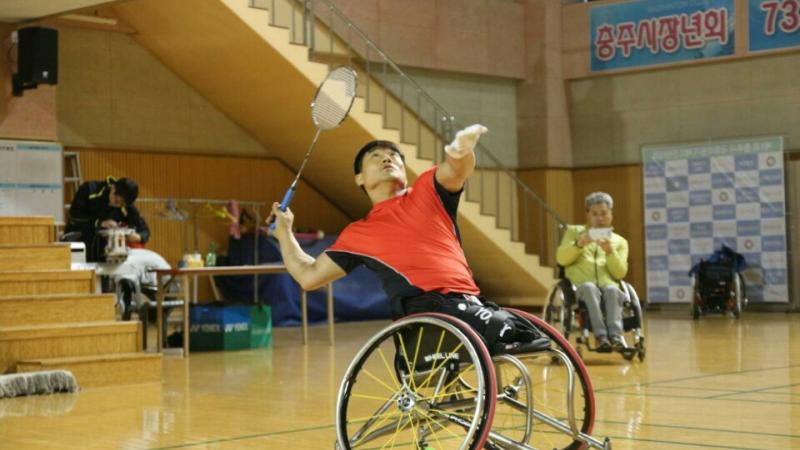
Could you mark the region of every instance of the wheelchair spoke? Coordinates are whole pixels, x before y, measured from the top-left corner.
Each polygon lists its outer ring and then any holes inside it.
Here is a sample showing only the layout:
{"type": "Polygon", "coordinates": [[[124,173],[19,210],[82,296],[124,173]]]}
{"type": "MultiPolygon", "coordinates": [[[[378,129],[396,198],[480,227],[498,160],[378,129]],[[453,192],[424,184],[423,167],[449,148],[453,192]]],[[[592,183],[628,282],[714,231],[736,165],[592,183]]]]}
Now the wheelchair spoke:
{"type": "Polygon", "coordinates": [[[382,386],[383,386],[388,390],[393,393],[395,393],[398,389],[393,388],[388,385],[370,372],[369,370],[365,369],[364,368],[363,373],[364,373],[382,386]]]}
{"type": "MultiPolygon", "coordinates": [[[[442,430],[449,433],[451,438],[459,438],[459,436],[447,427],[440,421],[434,421],[434,418],[429,414],[421,412],[424,418],[430,422],[434,423],[442,430]]],[[[444,418],[449,423],[454,423],[460,427],[464,426],[460,423],[453,422],[444,418]]],[[[433,433],[433,427],[430,427],[430,428],[433,433]]],[[[437,411],[431,410],[432,413],[437,411]]],[[[437,440],[438,442],[438,437],[437,440]]]]}
{"type": "MultiPolygon", "coordinates": [[[[393,436],[396,436],[402,426],[404,414],[395,411],[384,416],[381,421],[373,425],[373,430],[367,430],[366,426],[359,429],[357,433],[350,437],[350,443],[352,447],[358,447],[364,443],[372,441],[391,432],[393,436]],[[384,424],[389,418],[397,418],[396,422],[384,424]]],[[[362,419],[366,421],[370,419],[362,419]]]]}
{"type": "MultiPolygon", "coordinates": [[[[427,397],[420,397],[420,400],[425,401],[429,401],[437,399],[446,398],[446,397],[456,395],[473,394],[476,392],[473,390],[462,390],[458,391],[448,391],[427,397]]],[[[437,403],[437,406],[441,405],[437,403]]]]}
{"type": "MultiPolygon", "coordinates": [[[[410,363],[407,352],[404,339],[402,333],[397,334],[400,344],[400,353],[402,356],[405,364],[409,371],[413,372],[414,368],[410,363]]],[[[414,387],[414,380],[411,376],[409,381],[413,390],[414,387]]]]}
{"type": "MultiPolygon", "coordinates": [[[[434,373],[435,373],[447,362],[447,358],[442,358],[441,363],[437,366],[435,362],[433,364],[429,374],[421,384],[419,388],[425,388],[430,381],[434,373]]],[[[445,336],[445,332],[443,329],[441,332],[435,349],[434,354],[441,354],[441,348],[444,341],[445,336]]]]}
{"type": "Polygon", "coordinates": [[[417,435],[418,428],[415,424],[413,415],[409,411],[408,415],[410,424],[410,428],[412,433],[413,440],[412,441],[412,445],[413,443],[417,443],[419,442],[418,433],[417,435]]]}
{"type": "Polygon", "coordinates": [[[439,448],[444,448],[438,437],[438,434],[436,433],[435,426],[438,426],[440,430],[446,429],[442,425],[437,422],[434,422],[430,415],[423,413],[422,415],[428,425],[428,429],[430,430],[430,433],[434,438],[439,448]]]}
{"type": "MultiPolygon", "coordinates": [[[[420,327],[418,331],[417,342],[415,346],[414,356],[412,365],[408,367],[412,368],[416,368],[420,349],[421,347],[422,338],[424,329],[423,327],[420,327]]],[[[413,381],[413,376],[412,378],[412,383],[413,381]]],[[[413,388],[413,383],[412,386],[413,388]]]]}
{"type": "Polygon", "coordinates": [[[400,385],[397,379],[394,372],[390,367],[382,348],[378,348],[377,350],[385,368],[389,377],[394,383],[396,389],[400,389],[400,385]]]}

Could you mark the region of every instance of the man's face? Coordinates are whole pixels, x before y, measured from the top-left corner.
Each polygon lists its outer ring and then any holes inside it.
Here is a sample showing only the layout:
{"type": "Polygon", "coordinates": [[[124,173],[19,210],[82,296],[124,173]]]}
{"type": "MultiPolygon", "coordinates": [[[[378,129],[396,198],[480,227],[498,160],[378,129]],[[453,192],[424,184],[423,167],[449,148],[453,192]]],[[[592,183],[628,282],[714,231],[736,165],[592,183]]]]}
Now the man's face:
{"type": "Polygon", "coordinates": [[[112,207],[121,208],[125,206],[125,202],[123,198],[116,194],[115,188],[112,184],[110,188],[109,199],[109,205],[112,207]]]}
{"type": "Polygon", "coordinates": [[[587,221],[590,226],[594,228],[602,228],[611,227],[613,219],[612,209],[605,203],[599,203],[591,206],[587,212],[587,221]]]}
{"type": "Polygon", "coordinates": [[[403,186],[407,186],[407,178],[404,164],[400,154],[388,148],[378,148],[368,153],[363,157],[361,165],[361,173],[356,176],[356,183],[366,189],[368,189],[382,182],[393,181],[403,186]]]}

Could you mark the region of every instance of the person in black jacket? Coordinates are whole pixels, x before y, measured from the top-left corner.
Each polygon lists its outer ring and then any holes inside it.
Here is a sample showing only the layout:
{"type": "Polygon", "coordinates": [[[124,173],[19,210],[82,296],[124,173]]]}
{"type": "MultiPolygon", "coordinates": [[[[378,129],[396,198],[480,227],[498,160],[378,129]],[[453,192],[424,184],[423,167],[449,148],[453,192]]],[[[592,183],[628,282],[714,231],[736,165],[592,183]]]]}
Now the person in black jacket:
{"type": "Polygon", "coordinates": [[[65,233],[80,232],[79,240],[86,244],[87,262],[96,262],[104,260],[103,250],[105,246],[105,239],[97,232],[101,229],[108,228],[126,227],[131,228],[134,232],[128,236],[128,242],[144,244],[148,241],[150,234],[148,226],[134,205],[136,199],[138,195],[138,186],[135,181],[128,178],[117,179],[110,176],[104,181],[89,181],[80,185],[70,206],[69,219],[65,229],[65,233]]]}

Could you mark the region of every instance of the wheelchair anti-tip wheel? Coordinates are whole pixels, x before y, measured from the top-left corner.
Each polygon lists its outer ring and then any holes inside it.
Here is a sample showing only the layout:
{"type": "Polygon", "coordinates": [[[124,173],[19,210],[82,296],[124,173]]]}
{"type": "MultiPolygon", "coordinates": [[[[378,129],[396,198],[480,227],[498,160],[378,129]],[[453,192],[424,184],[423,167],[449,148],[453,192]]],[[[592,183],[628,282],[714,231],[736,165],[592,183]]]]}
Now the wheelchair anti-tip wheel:
{"type": "Polygon", "coordinates": [[[496,385],[491,358],[480,337],[465,323],[450,316],[429,313],[407,317],[391,324],[372,337],[358,353],[346,372],[339,391],[336,414],[337,447],[344,449],[370,448],[459,449],[480,449],[484,447],[494,413],[496,385]]]}

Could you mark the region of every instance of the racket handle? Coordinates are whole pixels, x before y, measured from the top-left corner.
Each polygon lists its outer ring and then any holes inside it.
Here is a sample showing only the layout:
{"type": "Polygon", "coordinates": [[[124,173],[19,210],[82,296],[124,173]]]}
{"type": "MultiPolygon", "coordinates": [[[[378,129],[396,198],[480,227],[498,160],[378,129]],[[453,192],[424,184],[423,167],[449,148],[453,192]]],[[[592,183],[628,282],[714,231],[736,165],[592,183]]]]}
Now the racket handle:
{"type": "MultiPolygon", "coordinates": [[[[281,202],[280,207],[281,212],[286,210],[293,197],[295,193],[295,187],[291,186],[287,191],[284,196],[281,202]]],[[[276,227],[276,220],[269,225],[269,230],[271,235],[275,231],[276,227]]]]}
{"type": "Polygon", "coordinates": [[[287,208],[293,197],[295,193],[295,187],[291,186],[287,191],[282,200],[280,206],[281,211],[286,211],[287,208]]]}

